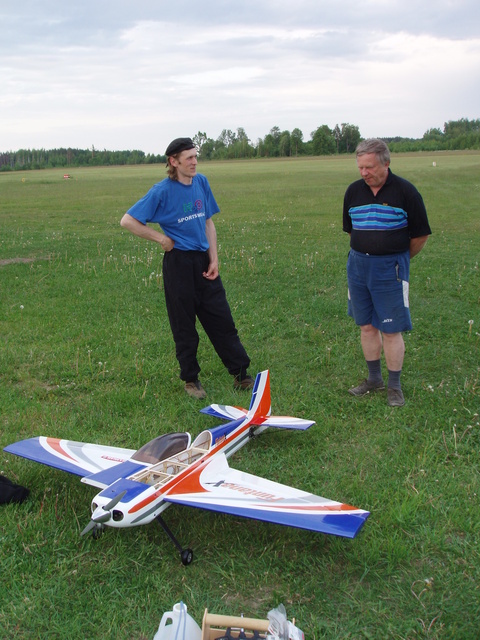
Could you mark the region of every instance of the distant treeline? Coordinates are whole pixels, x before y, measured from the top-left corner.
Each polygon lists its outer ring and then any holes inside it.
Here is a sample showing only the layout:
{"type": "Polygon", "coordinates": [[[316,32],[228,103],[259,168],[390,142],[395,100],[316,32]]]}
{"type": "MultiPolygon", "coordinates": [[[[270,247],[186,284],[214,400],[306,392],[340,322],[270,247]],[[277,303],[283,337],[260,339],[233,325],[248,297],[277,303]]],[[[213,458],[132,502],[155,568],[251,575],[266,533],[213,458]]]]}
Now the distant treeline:
{"type": "MultiPolygon", "coordinates": [[[[352,153],[362,138],[358,126],[343,123],[332,128],[322,125],[312,132],[309,140],[305,142],[302,131],[296,128],[291,131],[283,131],[275,125],[266,136],[252,143],[243,128],[239,128],[235,131],[225,129],[216,140],[199,131],[193,138],[198,149],[200,160],[224,160],[228,159],[331,155],[348,153],[352,153]]],[[[0,171],[52,168],[66,168],[84,166],[129,165],[166,163],[165,154],[146,154],[140,150],[124,151],[99,151],[93,146],[87,150],[67,148],[53,149],[21,149],[17,151],[0,153],[0,171]]],[[[449,121],[444,124],[443,130],[436,128],[430,129],[419,139],[396,137],[383,137],[392,152],[402,152],[480,149],[480,119],[472,120],[464,118],[456,121],[449,121]]]]}
{"type": "Polygon", "coordinates": [[[67,168],[85,166],[130,165],[159,163],[166,162],[165,156],[148,154],[138,150],[126,151],[99,151],[93,147],[86,150],[69,148],[47,149],[23,149],[13,152],[0,152],[0,171],[37,169],[52,168],[67,168]]]}

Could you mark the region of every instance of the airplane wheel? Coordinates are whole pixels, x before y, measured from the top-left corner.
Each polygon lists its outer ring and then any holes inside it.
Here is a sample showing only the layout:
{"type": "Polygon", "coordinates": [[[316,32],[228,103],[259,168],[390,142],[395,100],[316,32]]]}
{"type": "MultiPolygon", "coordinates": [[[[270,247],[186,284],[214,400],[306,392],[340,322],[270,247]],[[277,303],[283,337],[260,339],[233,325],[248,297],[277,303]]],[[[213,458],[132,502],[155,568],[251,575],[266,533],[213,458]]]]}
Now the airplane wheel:
{"type": "Polygon", "coordinates": [[[181,558],[182,564],[186,566],[190,564],[193,560],[193,551],[190,549],[186,549],[181,552],[181,558]]]}

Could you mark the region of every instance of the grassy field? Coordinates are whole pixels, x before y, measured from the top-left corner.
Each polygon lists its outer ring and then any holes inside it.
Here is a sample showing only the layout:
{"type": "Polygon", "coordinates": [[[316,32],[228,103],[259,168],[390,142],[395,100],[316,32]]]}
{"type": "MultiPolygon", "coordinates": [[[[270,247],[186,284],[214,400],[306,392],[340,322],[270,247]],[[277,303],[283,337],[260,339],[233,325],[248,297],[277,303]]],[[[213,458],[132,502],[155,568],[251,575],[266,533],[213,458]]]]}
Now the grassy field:
{"type": "MultiPolygon", "coordinates": [[[[372,515],[357,539],[347,540],[179,507],[168,509],[165,518],[184,545],[194,548],[195,561],[183,568],[175,549],[157,525],[127,530],[108,529],[98,542],[78,534],[89,521],[92,490],[73,476],[5,454],[2,447],[25,437],[43,435],[136,448],[163,432],[187,429],[194,436],[216,422],[198,413],[201,406],[183,393],[163,300],[160,251],[119,228],[120,216],[155,182],[165,177],[163,166],[72,170],[68,181],[61,170],[0,174],[0,472],[32,490],[27,503],[0,507],[0,637],[24,639],[152,639],[163,614],[182,598],[200,625],[204,611],[262,618],[281,602],[309,639],[476,639],[480,633],[479,480],[480,422],[480,153],[394,156],[391,169],[417,184],[427,206],[434,235],[412,263],[411,302],[414,330],[405,336],[407,352],[402,380],[407,405],[390,409],[383,394],[357,400],[346,391],[366,375],[358,331],[346,314],[346,260],[349,240],[340,227],[344,188],[358,176],[353,157],[202,164],[222,211],[216,216],[222,276],[241,337],[252,359],[251,373],[270,368],[274,412],[314,419],[317,424],[305,433],[268,431],[229,460],[234,467],[370,510],[372,515]]],[[[199,355],[208,401],[245,406],[250,398],[233,390],[231,380],[202,333],[199,355]]]]}

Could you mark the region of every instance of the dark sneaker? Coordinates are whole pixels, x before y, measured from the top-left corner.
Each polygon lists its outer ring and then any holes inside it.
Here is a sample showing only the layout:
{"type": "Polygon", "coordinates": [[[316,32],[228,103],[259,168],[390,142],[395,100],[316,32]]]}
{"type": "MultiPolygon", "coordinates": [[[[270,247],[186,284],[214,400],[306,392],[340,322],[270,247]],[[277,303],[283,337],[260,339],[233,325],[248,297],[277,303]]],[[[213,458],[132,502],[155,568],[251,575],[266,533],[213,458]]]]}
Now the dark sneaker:
{"type": "Polygon", "coordinates": [[[187,382],[185,385],[185,391],[188,395],[197,399],[204,399],[207,395],[199,380],[193,382],[187,382]]]}
{"type": "Polygon", "coordinates": [[[387,393],[387,397],[388,405],[393,407],[400,406],[404,406],[405,402],[403,393],[401,389],[388,388],[387,393]]]}
{"type": "Polygon", "coordinates": [[[385,389],[384,381],[383,380],[379,382],[375,383],[369,382],[368,380],[364,380],[361,384],[355,387],[349,389],[348,391],[351,395],[359,397],[367,394],[371,392],[381,391],[385,389]]]}
{"type": "Polygon", "coordinates": [[[246,390],[250,390],[253,389],[255,381],[250,375],[247,375],[247,376],[240,380],[237,378],[234,379],[234,389],[246,390]]]}

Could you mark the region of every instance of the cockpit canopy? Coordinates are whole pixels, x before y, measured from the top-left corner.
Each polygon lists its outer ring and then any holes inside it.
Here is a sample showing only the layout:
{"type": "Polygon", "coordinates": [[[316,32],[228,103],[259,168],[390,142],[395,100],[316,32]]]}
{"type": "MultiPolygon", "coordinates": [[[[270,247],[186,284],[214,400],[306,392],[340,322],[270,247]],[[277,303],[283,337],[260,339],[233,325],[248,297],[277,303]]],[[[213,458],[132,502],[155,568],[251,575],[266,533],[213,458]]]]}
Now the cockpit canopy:
{"type": "Polygon", "coordinates": [[[191,437],[188,432],[178,432],[161,435],[147,443],[135,452],[131,459],[150,464],[155,464],[180,452],[190,447],[191,437]]]}

